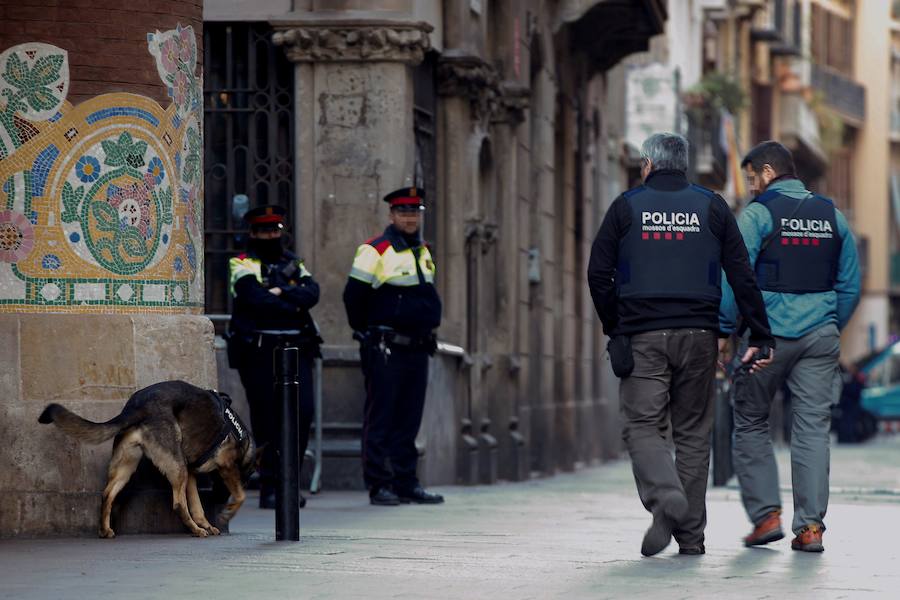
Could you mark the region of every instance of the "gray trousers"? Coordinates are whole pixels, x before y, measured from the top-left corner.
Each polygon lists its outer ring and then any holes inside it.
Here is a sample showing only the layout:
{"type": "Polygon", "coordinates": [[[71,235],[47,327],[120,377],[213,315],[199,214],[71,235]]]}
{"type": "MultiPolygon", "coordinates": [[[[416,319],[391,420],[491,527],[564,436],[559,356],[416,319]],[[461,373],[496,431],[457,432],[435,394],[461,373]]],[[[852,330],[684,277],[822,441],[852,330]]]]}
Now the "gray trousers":
{"type": "Polygon", "coordinates": [[[632,335],[632,348],[635,365],[634,372],[620,382],[620,403],[624,423],[623,438],[630,455],[638,493],[645,508],[652,512],[673,493],[685,496],[688,502],[688,515],[674,532],[675,539],[682,547],[703,543],[706,523],[706,507],[705,503],[710,455],[710,437],[713,418],[713,389],[717,350],[716,333],[700,329],[668,329],[632,335]],[[674,462],[668,436],[670,428],[675,447],[674,462]]]}
{"type": "Polygon", "coordinates": [[[774,394],[785,382],[790,392],[793,421],[790,446],[794,512],[792,527],[795,534],[811,523],[823,526],[829,495],[829,455],[831,406],[839,397],[841,385],[837,367],[840,350],[840,336],[836,325],[827,325],[798,339],[777,338],[774,360],[768,367],[754,374],[741,373],[735,377],[733,461],[740,485],[743,504],[750,520],[757,525],[771,512],[781,508],[778,475],[769,426],[769,414],[774,394]]]}

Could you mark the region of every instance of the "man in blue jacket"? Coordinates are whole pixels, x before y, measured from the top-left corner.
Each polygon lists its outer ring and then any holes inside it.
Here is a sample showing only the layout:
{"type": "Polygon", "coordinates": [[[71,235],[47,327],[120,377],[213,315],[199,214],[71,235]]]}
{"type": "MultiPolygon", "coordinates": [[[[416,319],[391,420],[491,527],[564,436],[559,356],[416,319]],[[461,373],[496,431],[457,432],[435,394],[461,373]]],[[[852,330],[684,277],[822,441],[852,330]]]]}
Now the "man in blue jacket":
{"type": "MultiPolygon", "coordinates": [[[[846,219],[830,200],[809,192],[797,178],[791,152],[778,142],[766,141],[753,148],[741,163],[756,198],[741,213],[738,223],[764,297],[768,318],[779,350],[769,368],[755,373],[739,372],[735,379],[733,463],[740,482],[742,501],[755,530],[743,540],[747,547],[766,544],[783,538],[778,477],[768,423],[773,394],[786,382],[792,396],[791,464],[794,506],[792,550],[820,552],[829,492],[829,445],[830,409],[841,389],[838,361],[840,350],[840,330],[847,324],[859,300],[860,279],[856,246],[846,219]]],[[[724,285],[719,328],[726,333],[735,331],[737,313],[734,295],[729,285],[724,285]]]]}

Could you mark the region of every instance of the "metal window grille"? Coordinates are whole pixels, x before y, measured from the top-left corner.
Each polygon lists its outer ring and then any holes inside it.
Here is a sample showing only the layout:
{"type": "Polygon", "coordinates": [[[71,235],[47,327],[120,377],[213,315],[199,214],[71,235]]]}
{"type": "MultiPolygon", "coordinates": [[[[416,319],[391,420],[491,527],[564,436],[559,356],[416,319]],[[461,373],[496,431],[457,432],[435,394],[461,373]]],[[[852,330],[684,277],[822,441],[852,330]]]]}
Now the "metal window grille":
{"type": "Polygon", "coordinates": [[[294,205],[293,156],[294,136],[293,93],[293,68],[282,51],[271,43],[272,28],[263,23],[204,23],[204,177],[206,312],[212,316],[231,314],[231,299],[228,292],[227,258],[244,250],[247,236],[239,215],[233,209],[234,195],[245,194],[249,199],[249,208],[264,204],[277,204],[288,208],[289,218],[286,231],[290,232],[294,205]]]}

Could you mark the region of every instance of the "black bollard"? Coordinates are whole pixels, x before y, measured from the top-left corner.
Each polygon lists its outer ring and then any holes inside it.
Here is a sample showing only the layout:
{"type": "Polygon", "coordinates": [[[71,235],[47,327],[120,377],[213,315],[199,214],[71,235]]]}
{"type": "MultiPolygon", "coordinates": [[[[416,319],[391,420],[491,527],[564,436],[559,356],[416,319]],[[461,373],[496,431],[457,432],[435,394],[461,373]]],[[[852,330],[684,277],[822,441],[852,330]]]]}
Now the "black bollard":
{"type": "Polygon", "coordinates": [[[299,484],[298,433],[297,429],[299,404],[299,350],[295,347],[279,347],[274,350],[275,382],[276,398],[280,398],[280,427],[279,444],[277,448],[279,471],[276,493],[276,540],[299,540],[299,484]]]}

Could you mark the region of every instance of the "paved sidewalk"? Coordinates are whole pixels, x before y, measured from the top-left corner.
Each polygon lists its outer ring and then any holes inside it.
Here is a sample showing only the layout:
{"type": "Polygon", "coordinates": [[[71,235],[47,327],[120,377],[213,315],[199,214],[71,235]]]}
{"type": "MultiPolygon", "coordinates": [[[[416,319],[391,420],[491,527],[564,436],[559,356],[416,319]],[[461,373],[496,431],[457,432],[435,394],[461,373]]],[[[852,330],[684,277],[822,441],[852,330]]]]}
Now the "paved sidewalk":
{"type": "MultiPolygon", "coordinates": [[[[853,491],[833,494],[823,555],[792,553],[788,538],[765,549],[744,549],[738,540],[749,530],[735,488],[717,489],[710,492],[706,557],[682,557],[672,545],[658,557],[644,558],[639,554],[641,539],[650,519],[637,500],[627,461],[523,483],[470,488],[448,487],[437,489],[448,497],[445,506],[369,507],[363,493],[327,492],[312,497],[301,515],[301,542],[274,543],[274,515],[247,505],[233,522],[231,535],[205,539],[182,536],[125,536],[115,539],[16,540],[0,542],[0,599],[152,598],[413,598],[417,599],[496,598],[900,598],[900,550],[900,496],[870,492],[890,488],[900,469],[894,457],[900,446],[897,440],[881,440],[865,448],[834,448],[833,474],[837,484],[853,491]]],[[[789,495],[784,522],[790,523],[789,495]]]]}

